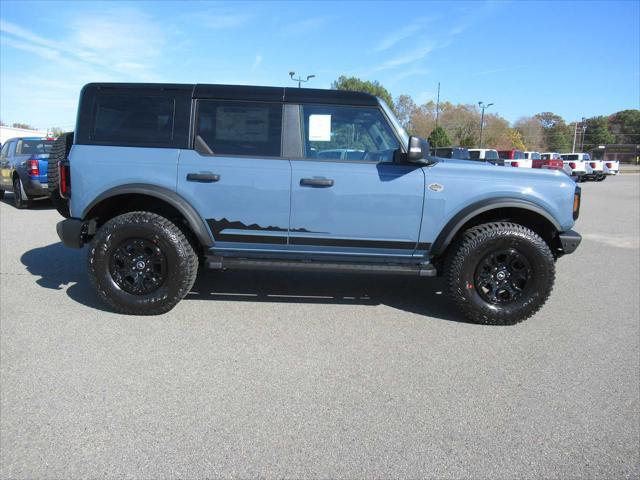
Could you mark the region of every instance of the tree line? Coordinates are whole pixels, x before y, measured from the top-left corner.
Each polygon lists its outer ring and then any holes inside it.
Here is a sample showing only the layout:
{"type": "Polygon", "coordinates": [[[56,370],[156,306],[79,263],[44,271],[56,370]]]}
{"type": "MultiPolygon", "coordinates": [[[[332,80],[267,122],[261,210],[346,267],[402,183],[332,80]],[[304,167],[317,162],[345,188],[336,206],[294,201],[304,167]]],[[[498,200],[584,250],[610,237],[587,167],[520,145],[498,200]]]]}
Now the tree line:
{"type": "MultiPolygon", "coordinates": [[[[521,150],[567,152],[572,150],[574,141],[576,151],[588,151],[600,145],[613,143],[632,144],[640,142],[640,110],[631,109],[618,112],[608,116],[595,116],[580,122],[567,123],[561,116],[551,112],[543,112],[530,116],[523,116],[512,125],[500,115],[484,111],[483,146],[500,150],[513,148],[521,150]]],[[[342,76],[332,83],[332,89],[360,91],[373,94],[384,100],[394,111],[403,126],[409,134],[427,138],[433,146],[443,147],[452,145],[472,148],[479,147],[481,112],[476,104],[456,104],[446,101],[440,103],[436,113],[436,103],[431,100],[419,106],[409,95],[400,95],[394,100],[389,91],[377,81],[365,81],[355,77],[342,76]]]]}

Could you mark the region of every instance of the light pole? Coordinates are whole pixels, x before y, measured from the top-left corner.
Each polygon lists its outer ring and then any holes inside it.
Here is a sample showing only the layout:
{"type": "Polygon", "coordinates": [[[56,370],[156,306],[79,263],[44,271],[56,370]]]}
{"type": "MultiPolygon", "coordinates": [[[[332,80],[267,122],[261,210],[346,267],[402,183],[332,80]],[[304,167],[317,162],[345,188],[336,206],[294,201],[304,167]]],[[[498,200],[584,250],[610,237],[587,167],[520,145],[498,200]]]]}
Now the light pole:
{"type": "Polygon", "coordinates": [[[493,103],[486,104],[486,105],[481,101],[479,101],[478,104],[482,111],[481,112],[481,123],[480,128],[481,126],[480,137],[480,144],[479,148],[482,148],[483,144],[482,142],[483,138],[484,115],[485,109],[486,109],[493,105],[493,103]]]}
{"type": "Polygon", "coordinates": [[[315,78],[315,75],[308,75],[305,80],[302,77],[294,78],[295,72],[291,71],[290,70],[289,74],[292,80],[298,82],[298,88],[301,88],[301,83],[304,82],[308,82],[310,79],[315,78]]]}

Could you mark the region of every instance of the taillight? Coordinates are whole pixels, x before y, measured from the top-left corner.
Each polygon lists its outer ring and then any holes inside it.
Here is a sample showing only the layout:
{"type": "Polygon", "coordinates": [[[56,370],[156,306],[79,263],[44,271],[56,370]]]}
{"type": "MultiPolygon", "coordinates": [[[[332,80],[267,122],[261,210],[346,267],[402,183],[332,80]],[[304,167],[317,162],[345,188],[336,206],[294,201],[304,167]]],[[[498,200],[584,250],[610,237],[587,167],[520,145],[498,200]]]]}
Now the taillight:
{"type": "Polygon", "coordinates": [[[606,164],[607,168],[611,169],[612,168],[612,164],[611,162],[607,162],[606,164]]]}
{"type": "Polygon", "coordinates": [[[590,164],[591,168],[595,169],[596,167],[596,162],[590,162],[590,164]]]}
{"type": "Polygon", "coordinates": [[[519,162],[513,161],[515,162],[511,162],[511,166],[514,167],[519,167],[519,162]]]}
{"type": "Polygon", "coordinates": [[[571,169],[575,169],[577,165],[576,164],[575,162],[569,162],[569,165],[571,169]]]}
{"type": "Polygon", "coordinates": [[[61,198],[69,198],[70,196],[71,185],[70,176],[70,171],[68,163],[64,162],[58,162],[59,174],[59,190],[61,198]]]}
{"type": "Polygon", "coordinates": [[[29,175],[32,176],[38,176],[40,175],[39,168],[39,164],[38,160],[33,158],[28,159],[27,162],[27,170],[29,175]]]}

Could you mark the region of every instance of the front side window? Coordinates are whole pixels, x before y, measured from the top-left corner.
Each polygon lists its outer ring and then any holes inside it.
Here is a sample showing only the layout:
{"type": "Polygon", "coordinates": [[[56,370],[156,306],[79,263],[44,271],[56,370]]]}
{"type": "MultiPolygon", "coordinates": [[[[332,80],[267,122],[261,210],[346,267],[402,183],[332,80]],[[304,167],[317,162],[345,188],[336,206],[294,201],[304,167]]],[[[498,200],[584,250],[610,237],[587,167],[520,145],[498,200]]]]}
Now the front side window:
{"type": "Polygon", "coordinates": [[[485,159],[490,160],[495,160],[499,159],[499,157],[497,151],[493,150],[489,150],[485,152],[485,159]]]}
{"type": "MultiPolygon", "coordinates": [[[[473,151],[469,151],[470,159],[475,160],[479,160],[480,158],[480,151],[474,150],[473,151]]],[[[488,158],[487,156],[486,158],[488,158]]]]}
{"type": "Polygon", "coordinates": [[[170,144],[173,139],[175,104],[175,99],[170,96],[101,95],[96,97],[94,108],[94,120],[90,138],[95,141],[108,143],[152,146],[170,144]]]}
{"type": "Polygon", "coordinates": [[[385,117],[378,108],[364,108],[329,105],[302,105],[303,122],[304,156],[310,158],[333,160],[386,162],[393,162],[394,152],[401,147],[385,117]]]}
{"type": "Polygon", "coordinates": [[[198,104],[198,115],[196,127],[196,134],[202,138],[216,155],[271,156],[281,156],[282,116],[282,104],[274,103],[232,101],[200,100],[198,104]]]}

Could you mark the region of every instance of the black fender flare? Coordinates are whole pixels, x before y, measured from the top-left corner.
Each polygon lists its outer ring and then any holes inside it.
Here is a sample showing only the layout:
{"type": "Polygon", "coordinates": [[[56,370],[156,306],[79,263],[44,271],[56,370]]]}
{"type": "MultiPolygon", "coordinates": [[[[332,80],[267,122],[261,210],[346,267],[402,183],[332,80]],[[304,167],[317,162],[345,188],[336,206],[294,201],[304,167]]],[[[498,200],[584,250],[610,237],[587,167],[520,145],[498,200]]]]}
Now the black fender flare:
{"type": "Polygon", "coordinates": [[[93,208],[105,200],[117,196],[127,194],[140,194],[154,197],[171,205],[183,215],[192,230],[202,245],[209,247],[214,244],[214,239],[207,225],[191,204],[176,192],[166,188],[155,185],[135,183],[137,184],[130,184],[120,185],[107,190],[96,197],[83,211],[81,217],[84,220],[88,220],[86,217],[93,208]]]}
{"type": "Polygon", "coordinates": [[[488,211],[504,208],[516,208],[533,212],[543,217],[559,232],[562,230],[561,225],[549,212],[539,205],[531,201],[516,198],[504,197],[483,200],[469,205],[461,210],[452,217],[442,230],[436,239],[430,252],[431,255],[438,255],[443,253],[460,230],[467,222],[478,215],[488,211]]]}

